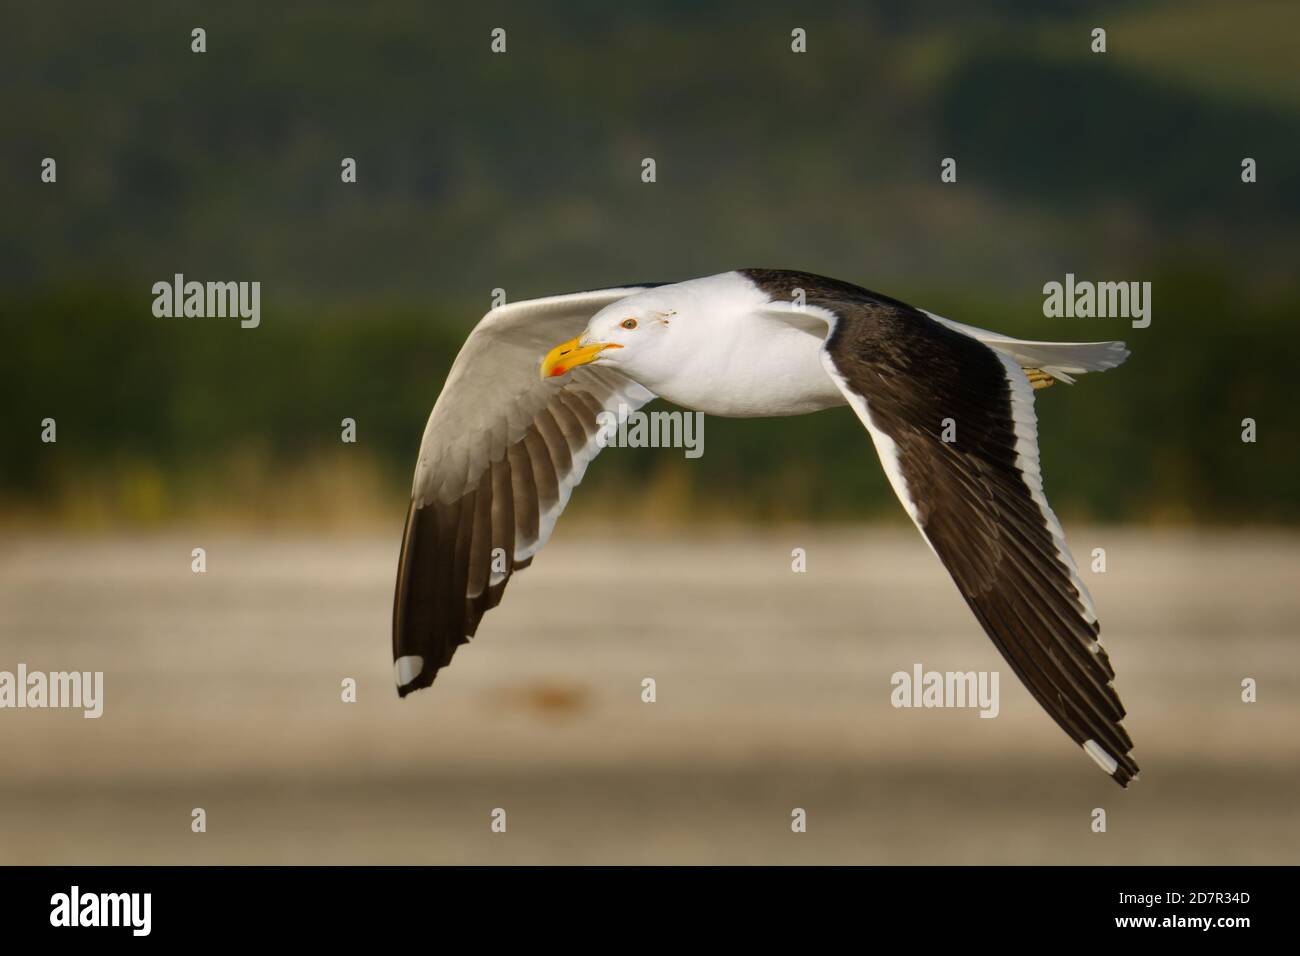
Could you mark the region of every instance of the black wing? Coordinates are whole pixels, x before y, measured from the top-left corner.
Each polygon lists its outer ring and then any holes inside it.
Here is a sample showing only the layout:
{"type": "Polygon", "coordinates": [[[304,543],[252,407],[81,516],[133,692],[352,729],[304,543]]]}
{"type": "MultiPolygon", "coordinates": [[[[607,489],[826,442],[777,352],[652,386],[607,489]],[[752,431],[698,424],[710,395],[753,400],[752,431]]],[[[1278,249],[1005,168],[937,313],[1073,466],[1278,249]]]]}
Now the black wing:
{"type": "Polygon", "coordinates": [[[755,272],[750,276],[777,299],[789,297],[789,285],[804,288],[807,305],[831,315],[822,360],[869,431],[897,495],[954,580],[977,619],[1022,682],[1062,729],[1123,787],[1138,773],[1130,738],[1121,723],[1126,713],[1112,684],[1114,671],[1098,639],[1099,626],[1090,596],[1065,545],[1064,534],[1042,491],[1033,390],[1022,367],[1013,359],[907,305],[832,279],[755,272]]]}

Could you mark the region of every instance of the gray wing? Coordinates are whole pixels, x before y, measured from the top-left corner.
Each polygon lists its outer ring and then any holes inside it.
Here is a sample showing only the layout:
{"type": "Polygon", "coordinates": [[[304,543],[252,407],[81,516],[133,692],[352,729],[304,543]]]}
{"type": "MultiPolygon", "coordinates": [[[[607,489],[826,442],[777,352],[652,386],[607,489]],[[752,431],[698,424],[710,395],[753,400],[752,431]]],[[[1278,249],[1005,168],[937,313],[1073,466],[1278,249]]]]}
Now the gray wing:
{"type": "Polygon", "coordinates": [[[537,371],[549,348],[581,333],[594,312],[650,286],[634,286],[510,303],[488,313],[475,327],[455,361],[426,426],[417,464],[399,560],[393,611],[393,653],[399,695],[430,685],[460,645],[472,638],[485,611],[497,605],[512,573],[527,566],[546,542],[575,485],[599,450],[597,416],[604,410],[618,415],[640,407],[655,395],[612,369],[584,366],[557,380],[541,381],[537,371]]]}

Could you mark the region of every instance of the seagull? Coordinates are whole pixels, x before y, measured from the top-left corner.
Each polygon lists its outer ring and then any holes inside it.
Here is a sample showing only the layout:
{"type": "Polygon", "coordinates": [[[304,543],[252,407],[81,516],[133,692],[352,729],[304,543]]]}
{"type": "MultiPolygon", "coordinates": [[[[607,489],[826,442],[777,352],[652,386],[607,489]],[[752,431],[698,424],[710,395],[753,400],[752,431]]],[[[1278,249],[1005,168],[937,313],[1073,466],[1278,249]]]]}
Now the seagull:
{"type": "Polygon", "coordinates": [[[598,416],[610,412],[620,419],[656,397],[704,414],[739,418],[800,415],[848,404],[870,436],[892,489],[999,652],[1043,709],[1114,780],[1125,788],[1138,772],[1108,656],[1100,641],[1096,609],[1044,494],[1034,407],[1034,391],[1120,365],[1129,354],[1122,342],[1065,343],[1026,341],[963,325],[853,284],[796,270],[743,269],[671,284],[639,284],[521,301],[494,307],[472,330],[449,373],[423,433],[400,554],[393,613],[394,673],[400,697],[426,686],[476,632],[484,612],[497,605],[512,574],[530,566],[600,447],[598,416]]]}

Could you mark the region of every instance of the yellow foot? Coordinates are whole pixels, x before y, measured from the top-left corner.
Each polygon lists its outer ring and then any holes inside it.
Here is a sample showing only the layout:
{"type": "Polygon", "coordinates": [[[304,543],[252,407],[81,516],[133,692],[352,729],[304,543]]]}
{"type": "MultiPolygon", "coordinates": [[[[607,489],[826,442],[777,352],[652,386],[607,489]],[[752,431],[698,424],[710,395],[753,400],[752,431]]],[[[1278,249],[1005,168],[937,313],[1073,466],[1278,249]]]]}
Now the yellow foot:
{"type": "Polygon", "coordinates": [[[1049,374],[1038,368],[1024,368],[1032,387],[1036,390],[1049,387],[1054,384],[1056,380],[1049,374]]]}

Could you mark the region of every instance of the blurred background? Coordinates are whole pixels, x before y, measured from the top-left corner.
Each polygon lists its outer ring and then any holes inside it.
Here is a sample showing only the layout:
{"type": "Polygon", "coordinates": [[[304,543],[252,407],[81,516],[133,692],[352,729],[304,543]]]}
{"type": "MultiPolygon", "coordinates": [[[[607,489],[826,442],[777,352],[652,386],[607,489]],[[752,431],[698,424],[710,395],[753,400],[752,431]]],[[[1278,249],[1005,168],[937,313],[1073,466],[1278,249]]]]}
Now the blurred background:
{"type": "Polygon", "coordinates": [[[105,670],[105,717],[34,710],[0,713],[0,862],[1296,862],[1300,846],[1297,439],[1300,80],[1292,50],[1300,9],[1288,2],[1015,3],[984,4],[596,4],[173,4],[146,12],[60,1],[5,12],[0,50],[0,668],[105,670]],[[1099,774],[1003,669],[1002,716],[889,708],[889,675],[902,668],[997,669],[1002,663],[897,505],[858,421],[846,408],[786,421],[707,421],[702,459],[657,449],[607,451],[592,468],[550,545],[431,690],[399,703],[391,686],[388,622],[397,549],[421,428],[459,345],[502,287],[510,301],[577,289],[694,277],[748,265],[803,269],[852,281],[960,321],[1034,339],[1126,339],[1134,354],[1124,368],[1037,396],[1046,487],[1082,567],[1105,547],[1107,572],[1088,572],[1144,774],[1127,793],[1099,774]],[[1152,323],[1043,317],[1043,285],[1069,273],[1088,280],[1152,282],[1152,323]],[[261,321],[154,318],[152,284],[186,279],[261,281],[261,321]],[[556,617],[553,595],[579,587],[605,598],[578,619],[556,617]],[[1095,806],[1111,812],[1107,835],[1088,831],[1095,806]],[[209,832],[190,833],[190,808],[209,810],[209,832]],[[494,807],[511,814],[506,836],[487,830],[494,807]],[[1259,703],[1240,703],[1242,678],[1260,681],[1259,703]],[[789,832],[794,806],[809,810],[808,833],[789,832]],[[190,573],[192,548],[207,549],[208,573],[190,573]],[[957,183],[940,183],[942,158],[957,158],[957,183]],[[790,573],[794,547],[808,551],[808,574],[790,573]],[[40,182],[42,158],[57,159],[57,184],[40,182]],[[357,159],[357,183],[340,183],[342,158],[357,159]],[[507,30],[507,53],[488,52],[494,27],[507,30]],[[658,680],[659,702],[640,702],[645,676],[658,680]],[[1092,28],[1107,29],[1107,53],[1090,52],[1092,28]],[[1258,161],[1258,183],[1241,182],[1242,158],[1258,161]],[[56,419],[58,443],[40,442],[42,419],[56,419]],[[793,28],[807,30],[807,54],[790,52],[793,28]],[[356,419],[357,443],[339,441],[343,417],[356,419]],[[190,52],[193,28],[207,30],[207,53],[190,52]],[[358,681],[357,703],[339,700],[345,677],[358,681]],[[656,159],[657,183],[641,182],[642,158],[656,159]],[[1258,442],[1240,441],[1245,417],[1257,420],[1258,442]]]}

